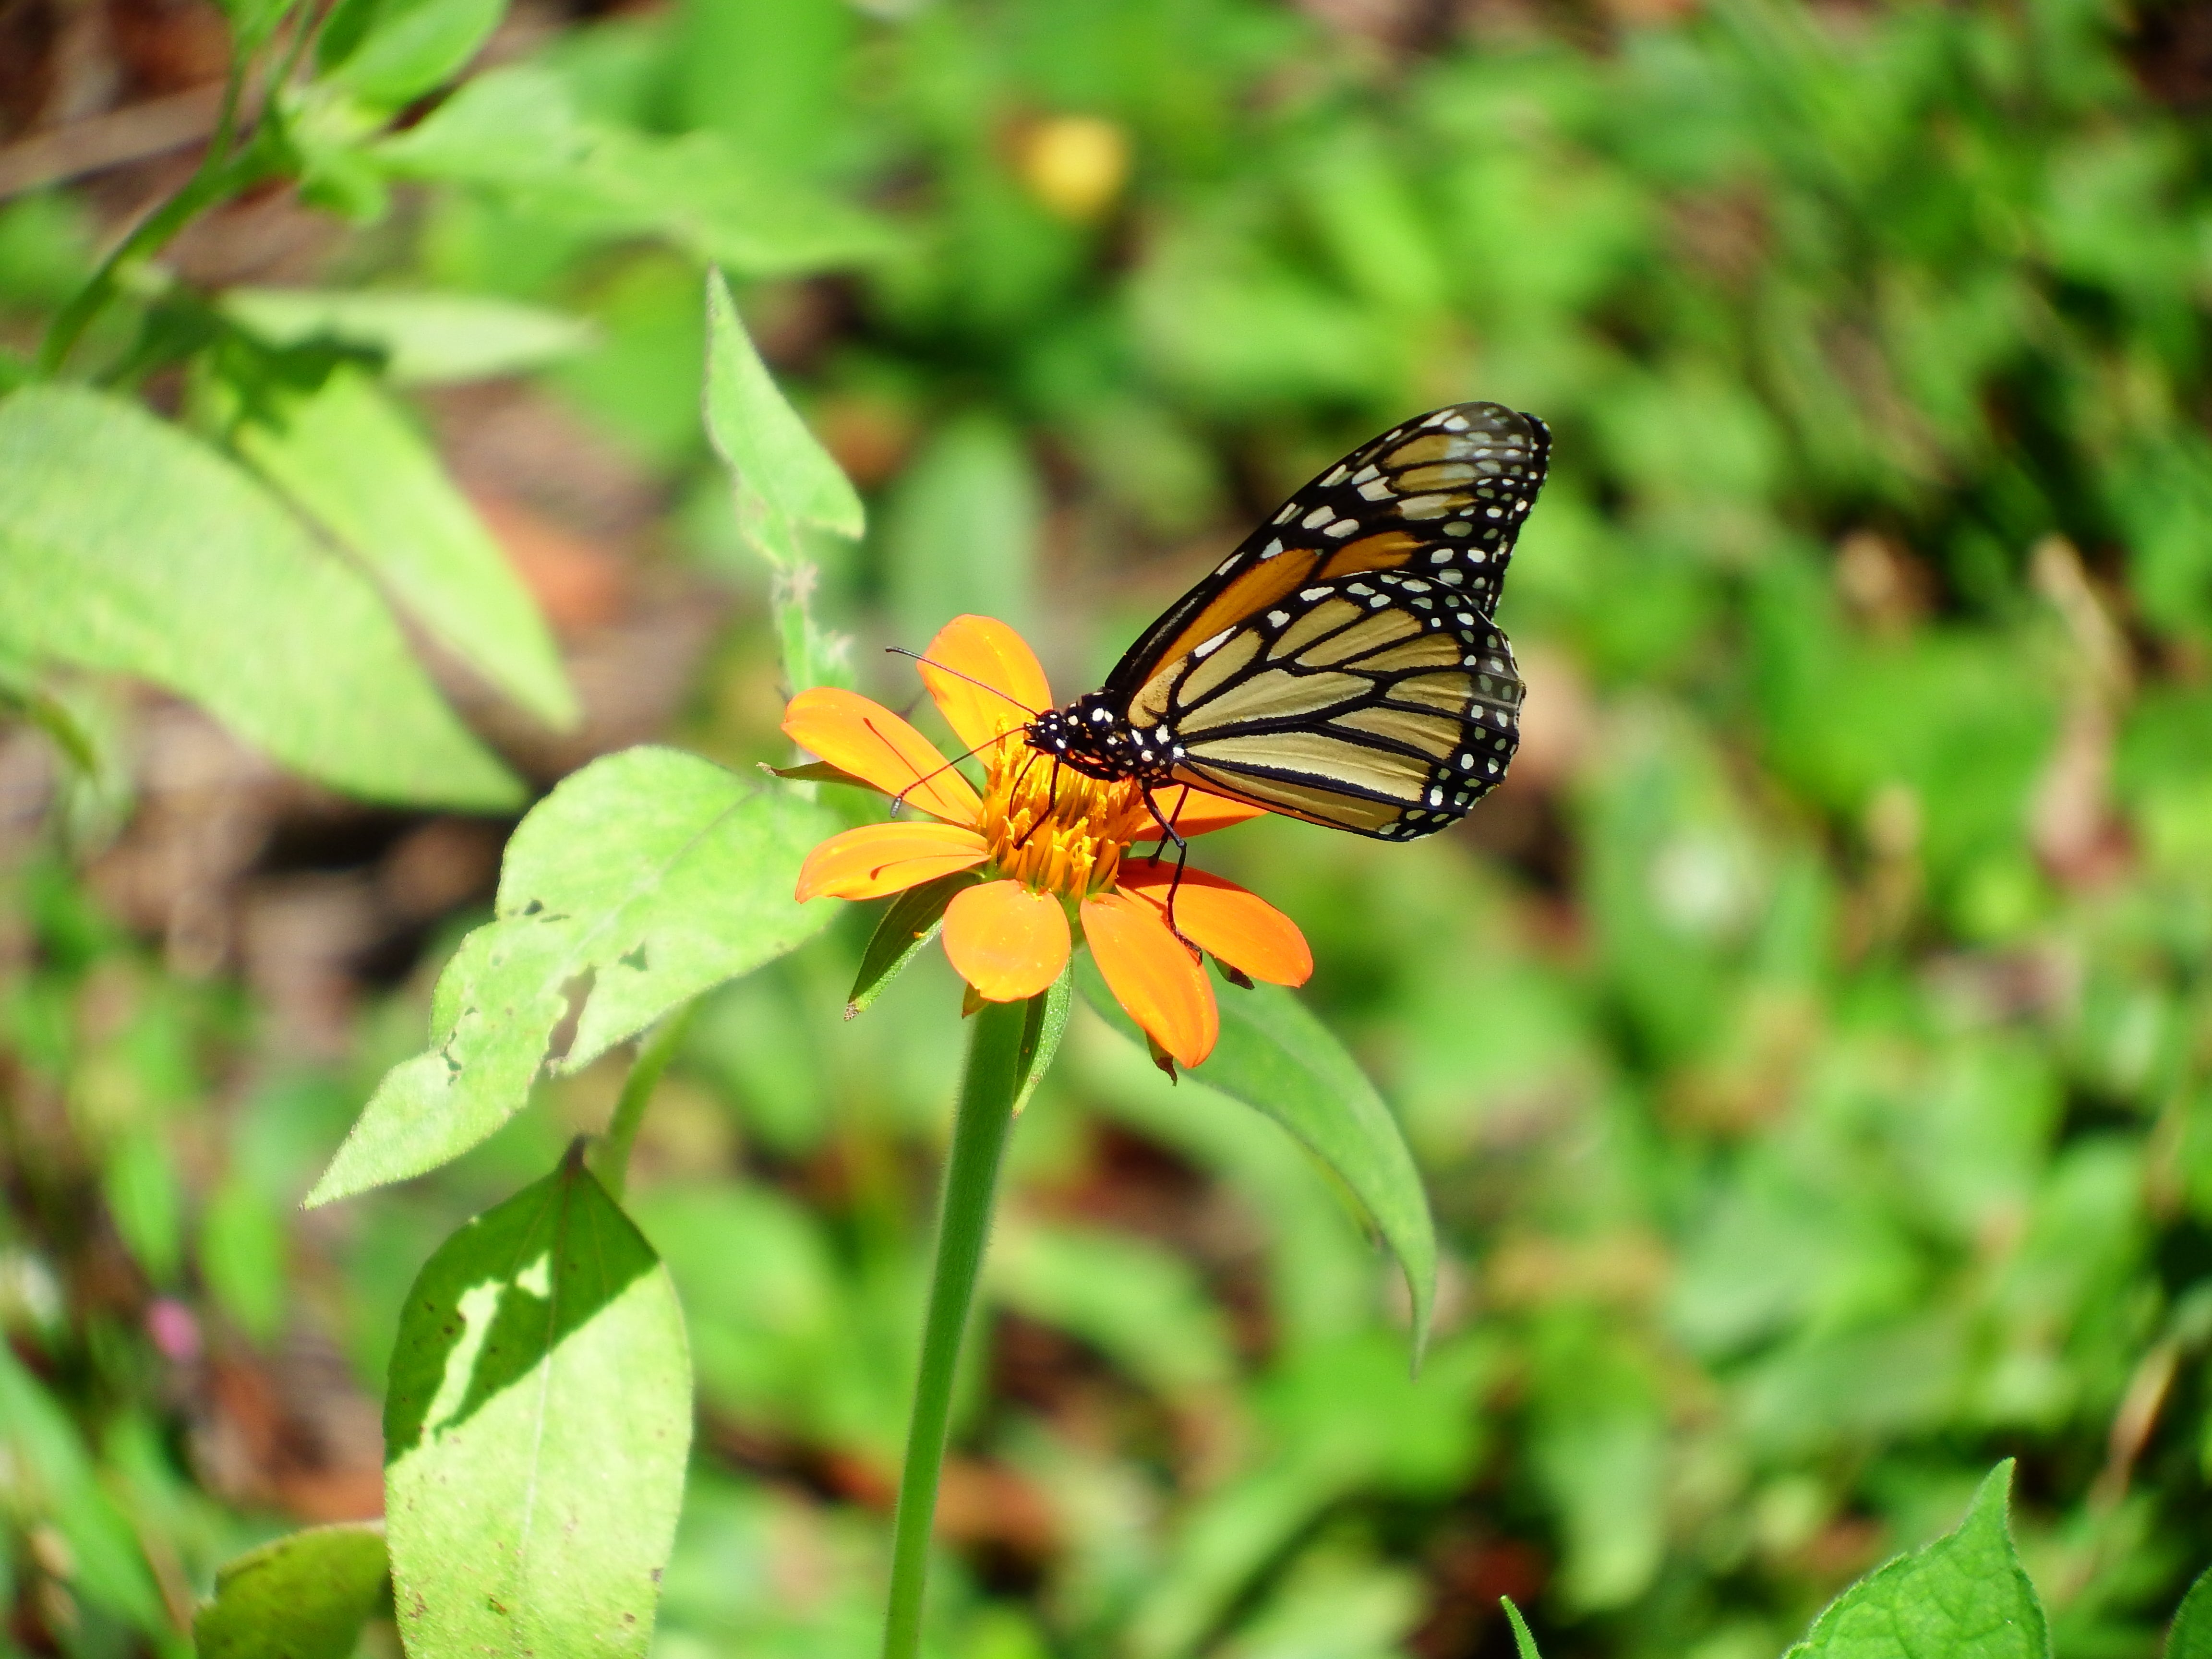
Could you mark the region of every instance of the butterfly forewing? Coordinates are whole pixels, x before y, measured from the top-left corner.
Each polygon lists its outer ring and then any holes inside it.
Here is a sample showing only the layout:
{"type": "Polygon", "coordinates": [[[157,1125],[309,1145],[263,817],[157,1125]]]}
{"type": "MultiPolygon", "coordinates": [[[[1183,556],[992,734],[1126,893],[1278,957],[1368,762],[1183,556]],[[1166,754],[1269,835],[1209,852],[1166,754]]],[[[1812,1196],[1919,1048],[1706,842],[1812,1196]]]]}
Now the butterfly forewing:
{"type": "Polygon", "coordinates": [[[1182,746],[1177,777],[1297,817],[1367,835],[1404,840],[1454,823],[1502,777],[1516,744],[1522,687],[1507,641],[1491,619],[1516,537],[1543,480],[1550,438],[1540,421],[1492,404],[1468,404],[1431,412],[1382,434],[1300,490],[1224,563],[1153,625],[1116,668],[1105,690],[1139,733],[1159,727],[1182,746]]]}

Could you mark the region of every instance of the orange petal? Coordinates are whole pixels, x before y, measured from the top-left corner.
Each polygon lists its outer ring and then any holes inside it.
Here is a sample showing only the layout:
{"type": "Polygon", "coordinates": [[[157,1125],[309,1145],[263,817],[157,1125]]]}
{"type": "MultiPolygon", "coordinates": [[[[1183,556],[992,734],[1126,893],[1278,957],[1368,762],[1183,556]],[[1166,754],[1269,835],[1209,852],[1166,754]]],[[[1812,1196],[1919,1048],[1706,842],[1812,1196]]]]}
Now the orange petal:
{"type": "Polygon", "coordinates": [[[963,614],[942,629],[926,650],[919,670],[929,692],[964,746],[979,749],[1025,724],[1053,706],[1048,683],[1034,653],[1012,627],[990,617],[963,614]]]}
{"type": "Polygon", "coordinates": [[[888,793],[949,822],[972,825],[980,815],[980,799],[966,779],[948,767],[933,745],[905,720],[867,698],[841,688],[818,687],[801,691],[788,702],[781,729],[802,748],[888,793]]]}
{"type": "Polygon", "coordinates": [[[1141,899],[1117,891],[1092,896],[1079,907],[1085,937],[1108,986],[1125,1010],[1164,1049],[1185,1067],[1197,1066],[1212,1050],[1218,1036],[1218,1012],[1211,984],[1188,951],[1168,930],[1160,910],[1141,899]]]}
{"type": "Polygon", "coordinates": [[[865,825],[837,834],[817,846],[804,861],[795,896],[800,902],[822,896],[858,900],[884,896],[983,862],[989,854],[986,842],[975,831],[955,825],[911,822],[865,825]]]}
{"type": "Polygon", "coordinates": [[[989,1001],[1014,1001],[1036,995],[1052,985],[1066,964],[1072,939],[1065,910],[1057,896],[1031,892],[1012,880],[999,880],[963,890],[954,897],[945,914],[942,938],[947,956],[954,968],[975,992],[989,1001]]]}
{"type": "MultiPolygon", "coordinates": [[[[1175,893],[1172,925],[1206,952],[1255,979],[1288,986],[1302,985],[1310,975],[1313,965],[1310,949],[1297,925],[1280,911],[1237,884],[1207,872],[1186,869],[1175,893]]],[[[1175,869],[1171,861],[1123,860],[1116,884],[1152,905],[1164,920],[1175,869]]]]}
{"type": "Polygon", "coordinates": [[[1178,783],[1153,792],[1160,811],[1185,837],[1208,833],[1265,815],[1267,809],[1178,783]]]}

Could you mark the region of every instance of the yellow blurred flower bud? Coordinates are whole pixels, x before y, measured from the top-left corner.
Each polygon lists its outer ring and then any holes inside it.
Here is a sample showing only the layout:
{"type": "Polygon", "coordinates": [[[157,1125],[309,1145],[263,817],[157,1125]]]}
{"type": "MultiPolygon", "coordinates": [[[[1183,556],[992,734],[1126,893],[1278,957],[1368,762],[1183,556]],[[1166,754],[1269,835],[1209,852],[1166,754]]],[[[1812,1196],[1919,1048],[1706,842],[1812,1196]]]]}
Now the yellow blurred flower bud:
{"type": "Polygon", "coordinates": [[[1129,139],[1120,124],[1095,116],[1062,115],[1037,121],[1022,136],[1018,154],[1018,172],[1032,195],[1052,213],[1077,223],[1094,221],[1112,206],[1127,181],[1131,159],[1129,139]]]}

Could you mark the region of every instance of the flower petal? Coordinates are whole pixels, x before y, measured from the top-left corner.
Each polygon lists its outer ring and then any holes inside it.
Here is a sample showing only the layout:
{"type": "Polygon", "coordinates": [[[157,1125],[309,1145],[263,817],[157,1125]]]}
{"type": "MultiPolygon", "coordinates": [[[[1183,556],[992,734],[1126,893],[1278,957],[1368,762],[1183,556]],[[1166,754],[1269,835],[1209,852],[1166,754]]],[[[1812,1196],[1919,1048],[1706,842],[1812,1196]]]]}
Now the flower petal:
{"type": "MultiPolygon", "coordinates": [[[[1172,926],[1206,951],[1252,977],[1285,986],[1301,985],[1310,976],[1313,964],[1310,949],[1298,927],[1285,915],[1238,884],[1211,873],[1187,868],[1175,893],[1172,926]]],[[[1169,893],[1176,874],[1171,860],[1123,860],[1116,884],[1151,904],[1166,921],[1169,893]]]]}
{"type": "Polygon", "coordinates": [[[1169,932],[1160,909],[1136,896],[1115,891],[1094,896],[1085,900],[1079,908],[1085,937],[1109,988],[1129,1015],[1173,1058],[1186,1067],[1198,1066],[1212,1050],[1218,1036],[1218,1012],[1210,981],[1186,948],[1169,932]]]}
{"type": "Polygon", "coordinates": [[[1066,964],[1072,946],[1066,913],[1057,896],[1030,891],[1012,880],[998,880],[966,889],[955,896],[945,913],[942,939],[949,961],[971,988],[987,1000],[1012,1001],[1030,998],[1051,987],[1066,964]]]}
{"type": "Polygon", "coordinates": [[[948,767],[932,743],[902,718],[864,696],[840,688],[817,687],[799,692],[787,704],[781,729],[800,747],[888,793],[949,822],[973,825],[980,813],[980,799],[966,779],[948,767]]]}
{"type": "Polygon", "coordinates": [[[988,847],[975,831],[955,825],[908,822],[866,825],[836,834],[816,847],[804,862],[794,896],[800,902],[823,896],[855,900],[882,896],[985,861],[988,847]]]}
{"type": "Polygon", "coordinates": [[[965,747],[981,749],[1053,707],[1049,685],[1034,653],[1011,626],[991,617],[963,614],[945,625],[927,647],[919,672],[933,700],[965,747]]]}
{"type": "Polygon", "coordinates": [[[1210,833],[1266,814],[1267,809],[1212,793],[1186,784],[1179,783],[1154,790],[1154,797],[1163,815],[1186,837],[1210,833]]]}

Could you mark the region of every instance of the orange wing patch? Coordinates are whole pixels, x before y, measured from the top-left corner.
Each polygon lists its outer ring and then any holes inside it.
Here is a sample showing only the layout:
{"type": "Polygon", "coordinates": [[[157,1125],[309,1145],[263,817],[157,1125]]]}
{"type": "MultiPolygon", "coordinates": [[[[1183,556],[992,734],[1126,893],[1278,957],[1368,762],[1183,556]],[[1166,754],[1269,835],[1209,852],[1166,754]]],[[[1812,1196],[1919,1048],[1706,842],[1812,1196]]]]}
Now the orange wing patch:
{"type": "Polygon", "coordinates": [[[1231,581],[1160,653],[1157,659],[1166,664],[1186,655],[1199,644],[1279,599],[1306,582],[1312,575],[1316,556],[1307,550],[1294,549],[1258,563],[1231,581]]]}
{"type": "Polygon", "coordinates": [[[1423,544],[1417,537],[1402,531],[1391,531],[1362,538],[1344,546],[1330,558],[1319,574],[1322,580],[1362,571],[1401,567],[1423,544]]]}

